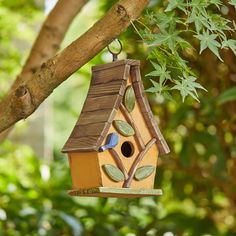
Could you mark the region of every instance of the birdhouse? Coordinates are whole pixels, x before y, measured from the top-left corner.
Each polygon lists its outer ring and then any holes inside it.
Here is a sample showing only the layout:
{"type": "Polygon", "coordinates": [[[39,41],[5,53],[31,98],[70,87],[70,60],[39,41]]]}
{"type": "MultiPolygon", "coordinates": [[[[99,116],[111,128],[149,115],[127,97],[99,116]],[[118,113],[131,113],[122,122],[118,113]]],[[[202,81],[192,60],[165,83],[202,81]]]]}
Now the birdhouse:
{"type": "Polygon", "coordinates": [[[151,111],[148,101],[145,95],[140,73],[140,62],[136,60],[131,60],[127,59],[93,67],[90,88],[79,118],[69,138],[61,151],[68,154],[73,187],[69,194],[73,196],[90,196],[113,197],[135,197],[161,195],[162,193],[161,189],[153,189],[158,156],[169,152],[169,149],[160,131],[151,111]]]}

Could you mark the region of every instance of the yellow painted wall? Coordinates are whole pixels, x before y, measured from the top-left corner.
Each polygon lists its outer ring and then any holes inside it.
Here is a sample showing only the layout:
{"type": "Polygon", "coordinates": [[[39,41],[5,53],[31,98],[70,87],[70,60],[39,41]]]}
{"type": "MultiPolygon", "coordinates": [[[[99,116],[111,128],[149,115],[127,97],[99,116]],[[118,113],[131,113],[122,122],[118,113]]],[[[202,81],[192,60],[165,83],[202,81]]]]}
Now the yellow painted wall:
{"type": "MultiPolygon", "coordinates": [[[[119,134],[111,124],[108,134],[114,132],[118,133],[119,137],[119,141],[118,145],[114,148],[119,155],[124,164],[126,168],[127,172],[129,172],[130,168],[138,154],[141,151],[134,137],[134,136],[129,137],[125,137],[119,134]],[[121,146],[124,141],[128,141],[132,143],[134,147],[134,152],[132,156],[128,158],[123,156],[121,150],[121,146]]],[[[138,103],[136,101],[135,107],[131,114],[136,124],[136,125],[140,132],[144,142],[146,145],[152,138],[152,137],[146,125],[145,121],[143,117],[138,103]]],[[[154,144],[146,154],[139,166],[140,167],[144,165],[150,165],[157,166],[157,161],[158,153],[157,146],[154,144]]],[[[154,182],[155,172],[152,175],[145,179],[141,181],[132,180],[131,188],[153,188],[154,182]]],[[[111,164],[116,166],[115,161],[108,150],[102,153],[98,153],[100,166],[107,164],[111,164]]],[[[101,170],[102,182],[103,186],[116,187],[122,187],[123,182],[115,182],[110,179],[102,169],[101,170]]],[[[121,120],[126,121],[125,117],[119,109],[114,120],[121,120]]],[[[127,83],[130,84],[130,81],[127,83]]],[[[105,139],[104,142],[105,144],[105,139]]]]}
{"type": "Polygon", "coordinates": [[[72,182],[72,187],[73,189],[84,188],[89,188],[102,186],[102,182],[99,165],[98,160],[98,153],[96,152],[83,152],[79,153],[73,153],[69,154],[69,160],[71,172],[72,182]]]}

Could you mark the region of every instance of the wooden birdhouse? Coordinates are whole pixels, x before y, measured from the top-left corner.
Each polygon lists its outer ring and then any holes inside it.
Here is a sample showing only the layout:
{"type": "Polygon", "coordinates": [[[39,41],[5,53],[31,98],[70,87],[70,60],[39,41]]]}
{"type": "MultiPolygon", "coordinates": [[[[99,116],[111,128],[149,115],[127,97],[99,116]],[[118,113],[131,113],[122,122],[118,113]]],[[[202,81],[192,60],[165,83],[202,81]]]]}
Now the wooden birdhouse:
{"type": "Polygon", "coordinates": [[[155,195],[162,195],[161,189],[153,189],[158,155],[168,153],[169,149],[159,129],[151,111],[148,101],[145,95],[140,73],[140,62],[136,60],[131,60],[127,59],[113,62],[108,64],[95,66],[92,69],[92,77],[90,87],[80,116],[73,130],[62,151],[68,154],[72,180],[73,189],[68,193],[73,196],[91,196],[114,197],[135,197],[155,195]]]}

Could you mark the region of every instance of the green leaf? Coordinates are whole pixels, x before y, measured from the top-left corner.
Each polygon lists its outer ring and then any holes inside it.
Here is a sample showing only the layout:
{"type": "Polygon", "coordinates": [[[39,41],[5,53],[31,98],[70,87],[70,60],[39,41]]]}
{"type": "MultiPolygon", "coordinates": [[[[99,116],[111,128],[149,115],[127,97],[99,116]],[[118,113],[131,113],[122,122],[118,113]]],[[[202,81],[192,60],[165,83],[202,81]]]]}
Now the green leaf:
{"type": "Polygon", "coordinates": [[[169,0],[169,2],[166,9],[165,8],[165,12],[171,11],[176,8],[177,8],[178,4],[178,0],[169,0]]]}
{"type": "Polygon", "coordinates": [[[236,40],[232,39],[228,39],[230,40],[226,40],[222,42],[222,48],[230,48],[233,52],[236,57],[236,40]]]}
{"type": "Polygon", "coordinates": [[[222,47],[221,46],[221,45],[218,41],[214,40],[219,36],[216,34],[209,34],[209,31],[205,31],[201,34],[194,36],[200,40],[200,54],[207,48],[208,48],[223,62],[222,58],[220,57],[218,48],[222,47]]]}
{"type": "Polygon", "coordinates": [[[113,123],[115,127],[119,133],[126,137],[132,136],[136,133],[135,132],[133,128],[130,124],[125,121],[119,120],[114,120],[113,123]]]}
{"type": "Polygon", "coordinates": [[[169,0],[169,3],[166,9],[165,8],[165,12],[167,12],[171,11],[176,8],[178,8],[184,11],[185,13],[186,9],[185,11],[185,5],[183,0],[169,0]]]}
{"type": "Polygon", "coordinates": [[[106,173],[113,181],[117,182],[124,181],[125,177],[124,179],[124,174],[122,173],[120,169],[113,165],[109,164],[106,164],[102,166],[102,167],[106,173]]]}
{"type": "Polygon", "coordinates": [[[155,20],[155,24],[157,24],[161,32],[162,32],[166,29],[170,27],[170,25],[173,25],[173,22],[179,22],[179,21],[178,17],[175,17],[175,14],[173,12],[169,13],[159,12],[161,13],[156,14],[155,17],[154,22],[155,20]]]}
{"type": "Polygon", "coordinates": [[[185,74],[185,77],[180,77],[181,81],[174,81],[175,84],[177,84],[170,89],[175,90],[179,90],[182,97],[182,101],[184,102],[187,95],[188,96],[189,95],[199,102],[198,95],[196,89],[201,89],[207,91],[204,87],[199,84],[200,83],[195,82],[196,80],[197,79],[193,76],[186,76],[185,74]]]}
{"type": "Polygon", "coordinates": [[[134,110],[135,102],[135,94],[132,86],[131,85],[127,87],[125,92],[124,99],[124,104],[129,113],[132,112],[133,108],[134,110]]]}
{"type": "Polygon", "coordinates": [[[147,89],[144,91],[151,93],[160,93],[160,88],[154,87],[152,87],[147,89]]]}
{"type": "Polygon", "coordinates": [[[229,0],[229,4],[233,5],[235,8],[236,10],[236,0],[229,0]]]}
{"type": "MultiPolygon", "coordinates": [[[[151,81],[155,88],[158,88],[158,91],[161,92],[163,84],[164,81],[172,78],[170,76],[170,71],[168,71],[165,64],[161,66],[151,61],[152,64],[155,69],[155,71],[153,71],[146,75],[147,76],[159,77],[159,83],[156,82],[152,80],[151,81]]],[[[151,91],[146,90],[149,92],[151,91]]]]}
{"type": "Polygon", "coordinates": [[[210,3],[214,5],[219,9],[220,9],[220,7],[222,4],[223,3],[219,0],[210,0],[210,3]]]}
{"type": "Polygon", "coordinates": [[[150,165],[147,165],[145,166],[140,167],[136,170],[135,175],[135,179],[140,181],[141,180],[142,180],[148,177],[154,172],[156,168],[155,167],[150,165]]]}
{"type": "Polygon", "coordinates": [[[155,82],[157,81],[151,80],[150,80],[152,83],[154,87],[152,87],[146,90],[146,92],[155,93],[159,93],[160,94],[161,93],[163,88],[160,80],[160,83],[155,82]]]}
{"type": "Polygon", "coordinates": [[[194,23],[197,33],[199,33],[203,28],[210,29],[210,27],[208,19],[208,15],[201,11],[201,8],[197,7],[193,7],[192,10],[189,15],[186,21],[186,23],[194,23]]]}
{"type": "Polygon", "coordinates": [[[192,45],[187,41],[182,38],[183,37],[177,36],[176,39],[176,41],[181,48],[184,49],[188,48],[192,48],[192,45]]]}
{"type": "Polygon", "coordinates": [[[236,100],[236,86],[233,87],[228,89],[221,94],[218,98],[218,100],[217,98],[219,104],[223,104],[227,102],[236,100]]]}
{"type": "Polygon", "coordinates": [[[60,211],[59,214],[59,215],[71,228],[74,236],[77,236],[82,235],[83,228],[81,224],[77,218],[71,215],[69,215],[64,212],[60,211]]]}
{"type": "Polygon", "coordinates": [[[172,96],[168,91],[164,91],[162,94],[165,99],[170,101],[175,102],[175,101],[172,96]]]}
{"type": "Polygon", "coordinates": [[[170,31],[164,31],[158,34],[152,35],[152,39],[151,39],[145,42],[150,46],[159,46],[164,45],[168,47],[172,52],[172,53],[176,52],[176,46],[177,46],[179,41],[181,42],[179,35],[180,31],[171,29],[168,30],[170,31]]]}
{"type": "Polygon", "coordinates": [[[227,37],[226,36],[224,32],[224,30],[232,31],[233,30],[231,26],[227,25],[232,21],[230,21],[221,16],[217,14],[212,14],[209,17],[209,19],[210,29],[208,29],[212,32],[214,31],[219,33],[219,36],[227,37]]]}

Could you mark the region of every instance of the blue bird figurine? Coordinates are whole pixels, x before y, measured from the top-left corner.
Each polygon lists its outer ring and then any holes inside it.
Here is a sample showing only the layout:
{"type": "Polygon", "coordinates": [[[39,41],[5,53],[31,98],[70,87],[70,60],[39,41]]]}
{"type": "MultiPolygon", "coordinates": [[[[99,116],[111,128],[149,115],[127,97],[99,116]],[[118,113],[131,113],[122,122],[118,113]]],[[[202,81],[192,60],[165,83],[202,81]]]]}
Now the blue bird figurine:
{"type": "Polygon", "coordinates": [[[105,151],[105,150],[113,148],[117,145],[119,140],[119,135],[118,137],[117,133],[110,133],[107,137],[106,144],[100,147],[99,150],[101,152],[105,151]]]}

